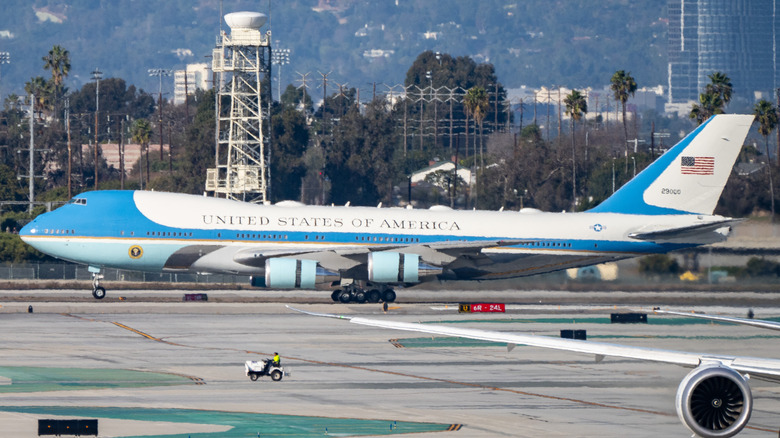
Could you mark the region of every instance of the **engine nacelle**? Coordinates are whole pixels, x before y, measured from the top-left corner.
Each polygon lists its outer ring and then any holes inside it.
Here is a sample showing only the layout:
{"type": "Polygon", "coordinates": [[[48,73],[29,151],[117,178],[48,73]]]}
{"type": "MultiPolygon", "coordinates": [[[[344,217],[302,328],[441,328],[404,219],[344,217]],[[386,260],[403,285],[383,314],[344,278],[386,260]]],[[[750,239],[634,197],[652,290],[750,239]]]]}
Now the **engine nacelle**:
{"type": "Polygon", "coordinates": [[[676,410],[681,421],[695,434],[704,438],[723,438],[730,437],[740,432],[747,424],[752,412],[752,395],[746,379],[735,370],[720,364],[712,364],[699,366],[688,374],[680,384],[676,397],[676,410]]]}
{"type": "Polygon", "coordinates": [[[317,262],[312,260],[303,260],[283,258],[270,258],[265,261],[265,277],[259,279],[252,277],[252,286],[286,289],[314,289],[316,280],[317,262]]]}
{"type": "Polygon", "coordinates": [[[419,255],[415,254],[408,254],[393,252],[373,252],[368,254],[368,275],[369,281],[380,283],[415,283],[419,281],[419,255]]]}

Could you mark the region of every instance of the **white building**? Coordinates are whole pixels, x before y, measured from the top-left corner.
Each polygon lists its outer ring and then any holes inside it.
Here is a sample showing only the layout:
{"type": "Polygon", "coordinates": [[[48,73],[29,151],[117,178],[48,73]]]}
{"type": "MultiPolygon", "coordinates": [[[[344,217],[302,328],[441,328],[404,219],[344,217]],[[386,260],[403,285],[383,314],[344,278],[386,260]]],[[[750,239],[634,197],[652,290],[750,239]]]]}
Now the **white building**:
{"type": "Polygon", "coordinates": [[[198,90],[206,90],[211,88],[211,70],[209,64],[205,63],[187,64],[186,70],[176,70],[174,73],[174,104],[183,104],[185,101],[185,94],[193,95],[198,90]]]}

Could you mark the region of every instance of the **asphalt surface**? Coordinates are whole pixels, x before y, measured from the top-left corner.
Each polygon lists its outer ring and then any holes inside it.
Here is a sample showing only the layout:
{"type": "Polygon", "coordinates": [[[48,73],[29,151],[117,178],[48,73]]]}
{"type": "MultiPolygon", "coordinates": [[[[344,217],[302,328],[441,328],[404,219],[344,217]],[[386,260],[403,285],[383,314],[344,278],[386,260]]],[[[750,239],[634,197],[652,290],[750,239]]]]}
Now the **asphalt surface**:
{"type": "MultiPolygon", "coordinates": [[[[73,418],[51,414],[57,410],[29,413],[30,407],[67,408],[85,418],[98,418],[99,408],[147,409],[202,411],[199,422],[144,416],[100,419],[100,436],[235,436],[215,412],[306,416],[314,429],[331,420],[375,420],[380,426],[407,422],[414,437],[618,437],[690,436],[675,414],[674,399],[678,384],[689,370],[676,366],[608,358],[599,364],[590,356],[519,346],[509,353],[504,347],[428,338],[423,335],[357,326],[344,321],[297,314],[284,307],[289,301],[307,310],[406,321],[432,321],[460,326],[558,336],[562,329],[586,330],[589,340],[711,353],[780,358],[780,332],[650,314],[648,324],[609,324],[612,312],[645,311],[658,304],[674,310],[694,309],[743,317],[751,309],[757,318],[780,317],[780,293],[662,293],[507,291],[482,291],[478,294],[416,291],[427,303],[393,303],[385,313],[380,305],[344,305],[328,303],[327,292],[269,292],[267,302],[246,302],[252,291],[209,291],[209,302],[181,302],[183,291],[111,291],[105,301],[81,301],[87,291],[0,291],[0,435],[11,438],[36,436],[38,418],[73,418]],[[264,378],[252,383],[244,373],[244,361],[269,357],[278,350],[288,375],[279,383],[264,378]],[[178,376],[178,381],[159,384],[116,383],[113,372],[142,371],[154,376],[178,376]],[[458,302],[509,302],[506,314],[458,314],[458,302]],[[5,375],[27,369],[41,378],[35,391],[22,392],[12,389],[18,383],[5,375]],[[67,373],[46,379],[46,369],[92,370],[93,381],[82,381],[67,373]],[[441,426],[443,431],[414,433],[411,423],[441,426]],[[26,295],[44,300],[24,302],[26,295]]],[[[752,420],[740,437],[777,437],[780,426],[780,385],[751,380],[754,404],[752,420]]],[[[373,436],[381,433],[358,422],[346,423],[358,436],[373,436]]],[[[307,435],[302,428],[264,436],[323,436],[322,429],[307,435]]]]}

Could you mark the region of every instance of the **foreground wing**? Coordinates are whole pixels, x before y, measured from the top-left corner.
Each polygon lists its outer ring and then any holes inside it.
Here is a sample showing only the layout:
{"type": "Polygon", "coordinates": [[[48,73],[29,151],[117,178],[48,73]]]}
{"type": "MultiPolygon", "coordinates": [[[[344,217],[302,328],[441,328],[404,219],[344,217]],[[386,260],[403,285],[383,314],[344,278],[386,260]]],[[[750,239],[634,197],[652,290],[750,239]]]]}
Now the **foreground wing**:
{"type": "Polygon", "coordinates": [[[457,328],[449,326],[370,319],[304,311],[287,306],[291,309],[309,315],[342,319],[357,324],[389,329],[419,332],[438,335],[505,343],[510,350],[516,345],[523,345],[595,355],[597,362],[607,356],[642,360],[673,364],[689,367],[696,367],[705,362],[723,364],[743,373],[750,373],[752,376],[772,381],[780,381],[780,359],[771,359],[715,355],[642,347],[532,335],[464,328],[457,328]]]}

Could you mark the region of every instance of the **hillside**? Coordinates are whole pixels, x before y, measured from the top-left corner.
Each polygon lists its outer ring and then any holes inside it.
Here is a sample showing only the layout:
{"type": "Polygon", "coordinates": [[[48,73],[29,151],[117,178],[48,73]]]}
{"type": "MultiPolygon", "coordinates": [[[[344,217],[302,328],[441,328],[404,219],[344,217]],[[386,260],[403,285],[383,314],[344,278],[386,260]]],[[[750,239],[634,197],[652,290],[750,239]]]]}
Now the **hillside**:
{"type": "MultiPolygon", "coordinates": [[[[551,85],[598,86],[607,83],[612,73],[621,68],[632,72],[640,86],[664,84],[666,68],[666,1],[654,0],[650,2],[566,0],[481,1],[459,0],[399,0],[382,2],[359,0],[286,1],[270,3],[272,34],[277,47],[291,49],[291,64],[283,68],[283,83],[291,83],[299,77],[295,72],[311,72],[310,80],[318,78],[317,71],[332,72],[330,80],[366,89],[373,83],[400,84],[416,56],[427,49],[494,63],[499,78],[507,87],[551,85]]],[[[149,68],[181,68],[185,63],[207,62],[221,25],[219,0],[4,0],[0,23],[0,52],[10,52],[11,63],[0,66],[0,93],[23,92],[24,83],[35,76],[49,77],[41,59],[55,43],[69,50],[72,64],[68,86],[74,90],[89,80],[96,66],[108,77],[120,77],[141,88],[155,92],[159,82],[146,74],[149,68]]],[[[255,9],[268,14],[269,2],[223,1],[224,12],[255,9]]]]}

